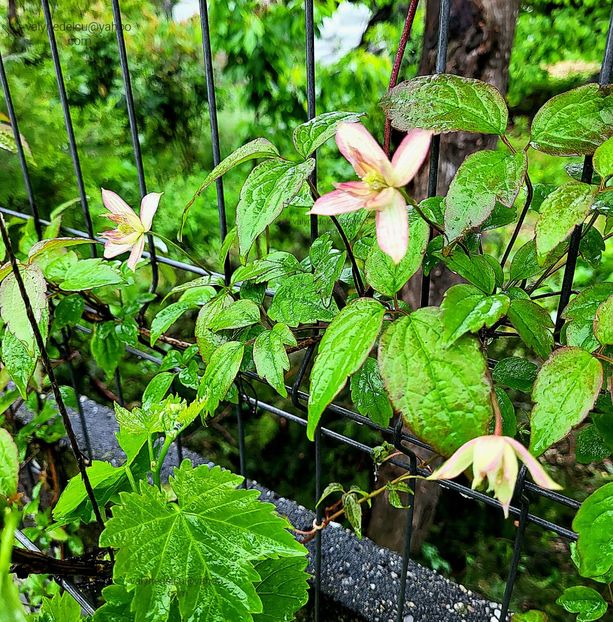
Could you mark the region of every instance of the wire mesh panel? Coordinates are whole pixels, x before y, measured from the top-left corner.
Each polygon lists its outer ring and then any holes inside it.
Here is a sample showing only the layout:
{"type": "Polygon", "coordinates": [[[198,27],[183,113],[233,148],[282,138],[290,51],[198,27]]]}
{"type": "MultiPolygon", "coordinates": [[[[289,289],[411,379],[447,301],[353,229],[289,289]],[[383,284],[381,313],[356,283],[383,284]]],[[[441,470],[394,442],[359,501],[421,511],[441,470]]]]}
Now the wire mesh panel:
{"type": "MultiPolygon", "coordinates": [[[[326,409],[326,420],[316,429],[312,464],[315,482],[313,498],[319,524],[324,520],[324,509],[319,502],[327,475],[323,471],[323,455],[340,443],[358,452],[372,456],[374,448],[333,430],[326,424],[332,420],[348,420],[369,428],[392,441],[396,449],[407,456],[408,461],[392,460],[392,464],[416,476],[427,476],[430,472],[419,464],[414,449],[429,447],[405,430],[400,417],[394,427],[381,427],[367,418],[340,405],[333,404],[326,409]]],[[[518,571],[526,528],[531,523],[573,542],[577,537],[573,531],[531,512],[531,502],[539,497],[575,510],[581,505],[575,500],[527,481],[525,466],[518,475],[513,503],[508,512],[517,518],[515,540],[502,603],[502,619],[506,619],[518,571]]],[[[315,343],[306,349],[293,385],[287,387],[294,409],[290,411],[259,400],[252,384],[263,382],[254,372],[243,372],[238,379],[238,403],[236,407],[240,472],[246,477],[248,451],[244,429],[244,415],[266,412],[297,425],[306,426],[305,414],[309,396],[302,387],[316,349],[315,343]]],[[[57,86],[85,229],[64,228],[72,236],[94,239],[95,235],[79,157],[79,146],[76,140],[53,23],[53,16],[48,0],[41,0],[57,86]]],[[[28,316],[80,470],[100,526],[103,521],[85,472],[86,461],[83,450],[91,457],[91,447],[80,448],[74,435],[45,344],[32,313],[4,222],[0,219],[3,239],[11,261],[12,269],[29,312],[28,316]]],[[[122,79],[138,184],[141,199],[148,195],[137,119],[137,103],[134,97],[119,0],[113,0],[112,5],[122,79]]],[[[199,0],[199,15],[202,37],[203,70],[206,83],[213,163],[216,167],[222,161],[213,59],[216,42],[211,38],[207,0],[199,0]]],[[[3,60],[0,55],[0,79],[16,145],[29,207],[29,213],[0,208],[2,214],[26,220],[33,219],[38,238],[49,221],[40,217],[36,202],[3,60]]],[[[305,38],[307,120],[317,115],[314,0],[305,0],[303,14],[295,18],[304,20],[305,38]]],[[[404,537],[402,573],[397,599],[396,620],[401,622],[405,615],[405,604],[411,593],[411,585],[408,577],[414,508],[420,504],[413,478],[411,485],[412,499],[406,511],[407,519],[404,537]]],[[[558,336],[562,326],[562,313],[570,298],[582,232],[580,224],[572,234],[557,314],[556,331],[558,336]]],[[[197,266],[157,255],[153,237],[148,235],[148,254],[151,266],[150,293],[157,293],[160,265],[199,275],[213,274],[197,266]]],[[[438,33],[436,73],[445,73],[450,24],[451,0],[441,0],[438,33]]],[[[313,604],[315,621],[321,620],[322,532],[315,532],[315,546],[313,564],[313,604]]],[[[395,86],[418,3],[414,0],[410,4],[389,87],[395,86]]],[[[499,502],[485,494],[453,481],[441,481],[438,486],[492,507],[500,507],[499,502]]],[[[432,140],[429,164],[428,197],[436,196],[440,154],[440,135],[432,140]]],[[[219,238],[223,242],[228,234],[228,226],[223,182],[220,177],[215,180],[219,238]]],[[[613,59],[613,39],[610,29],[599,81],[601,85],[609,84],[613,59]]],[[[159,365],[163,361],[152,351],[129,346],[128,353],[159,365]]],[[[423,276],[421,288],[421,304],[428,307],[430,295],[430,276],[423,276]]],[[[310,216],[310,237],[313,242],[319,235],[317,215],[310,216]]],[[[583,181],[590,181],[593,171],[590,157],[586,157],[583,169],[583,181]]],[[[221,277],[230,286],[232,268],[226,256],[221,277]]],[[[71,333],[65,332],[62,347],[68,352],[71,333]]],[[[311,188],[317,192],[317,170],[310,177],[311,188]]],[[[386,127],[385,147],[389,155],[390,123],[386,127]]],[[[81,410],[81,422],[87,440],[87,427],[81,410]]],[[[121,378],[117,375],[117,393],[121,397],[121,378]]],[[[75,390],[78,386],[66,355],[75,390]]],[[[96,246],[91,244],[91,254],[96,257],[96,246]]]]}

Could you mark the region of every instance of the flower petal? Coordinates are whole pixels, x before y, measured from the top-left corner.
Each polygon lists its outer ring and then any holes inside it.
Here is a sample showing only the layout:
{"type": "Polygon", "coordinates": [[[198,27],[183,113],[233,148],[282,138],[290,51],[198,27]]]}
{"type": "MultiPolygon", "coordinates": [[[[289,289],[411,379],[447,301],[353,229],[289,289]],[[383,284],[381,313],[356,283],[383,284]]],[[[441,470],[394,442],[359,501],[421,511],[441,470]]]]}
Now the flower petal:
{"type": "Polygon", "coordinates": [[[135,271],[136,266],[143,252],[144,248],[145,240],[145,236],[141,235],[139,239],[133,247],[127,262],[128,267],[133,271],[135,271]]]}
{"type": "Polygon", "coordinates": [[[342,191],[357,197],[365,197],[374,196],[378,193],[372,190],[370,186],[364,182],[358,181],[352,182],[345,182],[334,184],[335,188],[342,191]]]}
{"type": "Polygon", "coordinates": [[[360,123],[343,122],[338,125],[336,136],[336,141],[339,149],[345,158],[351,163],[359,177],[363,177],[369,173],[376,173],[391,185],[394,176],[392,165],[383,150],[367,129],[360,123]]]}
{"type": "Polygon", "coordinates": [[[132,228],[136,230],[142,230],[142,225],[140,219],[128,204],[118,195],[114,192],[102,188],[102,200],[105,207],[115,216],[112,220],[117,223],[124,222],[132,228]]]}
{"type": "Polygon", "coordinates": [[[391,257],[393,261],[397,264],[403,259],[407,252],[409,231],[408,222],[408,214],[405,200],[399,192],[393,190],[392,202],[385,207],[379,209],[376,213],[376,225],[377,241],[382,251],[391,257]]]}
{"type": "Polygon", "coordinates": [[[474,446],[477,439],[473,439],[462,446],[440,467],[431,475],[427,479],[431,480],[452,479],[467,469],[470,465],[473,459],[474,446]]]}
{"type": "Polygon", "coordinates": [[[363,198],[354,196],[346,192],[339,190],[335,190],[320,197],[315,203],[309,214],[326,215],[330,216],[356,211],[366,206],[363,198]]]}
{"type": "Polygon", "coordinates": [[[432,132],[420,129],[412,129],[407,135],[400,144],[393,157],[392,162],[394,181],[394,187],[404,187],[413,179],[424,162],[430,147],[432,132]]]}
{"type": "Polygon", "coordinates": [[[110,259],[128,251],[132,248],[132,244],[117,244],[109,240],[105,243],[104,252],[104,258],[110,259]]]}
{"type": "Polygon", "coordinates": [[[141,201],[140,214],[140,220],[144,228],[144,231],[148,232],[151,228],[153,218],[158,208],[160,199],[163,193],[157,193],[153,192],[146,195],[141,201]]]}
{"type": "Polygon", "coordinates": [[[505,443],[503,453],[503,462],[501,470],[498,474],[502,478],[494,484],[495,497],[501,502],[505,518],[508,518],[510,505],[514,491],[518,473],[518,467],[517,458],[513,449],[508,443],[505,443]]]}
{"type": "Polygon", "coordinates": [[[505,437],[507,441],[512,447],[517,455],[524,463],[528,469],[535,483],[541,487],[553,490],[559,490],[563,488],[553,480],[546,472],[538,460],[519,442],[509,437],[505,437]]]}

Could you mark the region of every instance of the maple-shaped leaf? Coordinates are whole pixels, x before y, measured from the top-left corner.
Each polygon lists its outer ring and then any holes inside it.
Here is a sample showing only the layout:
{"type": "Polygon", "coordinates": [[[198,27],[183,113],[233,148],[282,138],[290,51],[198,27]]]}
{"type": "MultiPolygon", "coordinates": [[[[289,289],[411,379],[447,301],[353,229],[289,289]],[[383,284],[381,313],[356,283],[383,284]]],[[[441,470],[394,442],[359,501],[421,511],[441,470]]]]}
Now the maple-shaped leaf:
{"type": "MultiPolygon", "coordinates": [[[[121,493],[121,503],[113,508],[113,514],[100,538],[100,545],[118,548],[114,570],[115,578],[134,586],[131,609],[137,622],[154,619],[158,622],[168,620],[172,607],[178,603],[181,619],[192,622],[249,622],[254,620],[253,614],[263,613],[263,603],[257,592],[257,584],[262,580],[256,568],[258,560],[305,556],[306,550],[287,530],[289,522],[277,515],[273,505],[259,501],[259,490],[237,489],[244,479],[218,467],[209,468],[205,465],[194,468],[185,460],[169,480],[177,501],[169,502],[167,495],[155,487],[142,483],[140,493],[121,493]]],[[[306,581],[300,576],[301,588],[306,592],[306,581]]]]}

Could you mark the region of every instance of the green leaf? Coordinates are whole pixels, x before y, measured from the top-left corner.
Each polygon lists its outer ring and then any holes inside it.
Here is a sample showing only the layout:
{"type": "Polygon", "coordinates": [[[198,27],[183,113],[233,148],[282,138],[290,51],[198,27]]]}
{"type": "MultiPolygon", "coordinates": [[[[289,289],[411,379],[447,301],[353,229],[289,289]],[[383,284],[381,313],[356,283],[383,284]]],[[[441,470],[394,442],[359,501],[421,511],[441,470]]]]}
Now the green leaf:
{"type": "MultiPolygon", "coordinates": [[[[27,345],[32,352],[35,346],[34,335],[15,276],[11,273],[0,283],[0,314],[10,332],[18,339],[27,345]]],[[[43,335],[47,334],[48,308],[46,293],[46,282],[43,274],[39,267],[35,265],[20,266],[20,272],[34,317],[43,335]]]]}
{"type": "Polygon", "coordinates": [[[292,138],[295,148],[302,157],[306,158],[322,145],[328,140],[335,135],[339,123],[344,122],[358,122],[363,113],[336,111],[322,114],[295,128],[292,138]]]}
{"type": "Polygon", "coordinates": [[[253,280],[257,283],[262,283],[292,275],[303,270],[298,261],[294,256],[289,253],[281,251],[276,251],[269,253],[266,257],[251,262],[244,266],[240,266],[232,275],[231,284],[235,284],[242,281],[253,280]]]}
{"type": "Polygon", "coordinates": [[[437,132],[462,131],[500,135],[505,132],[508,118],[507,106],[502,96],[493,86],[481,81],[448,74],[439,74],[431,76],[421,76],[397,86],[381,99],[383,109],[395,128],[404,131],[417,127],[437,132]]]}
{"type": "Polygon", "coordinates": [[[555,351],[543,365],[537,376],[532,395],[534,406],[531,416],[531,438],[530,451],[537,456],[544,452],[548,447],[565,437],[572,427],[581,423],[593,406],[603,383],[603,370],[600,362],[585,351],[578,348],[565,347],[555,351]]]}
{"type": "Polygon", "coordinates": [[[517,432],[517,419],[514,406],[507,393],[501,387],[496,387],[495,392],[498,403],[500,409],[503,422],[503,435],[514,438],[517,432]]]}
{"type": "Polygon", "coordinates": [[[444,329],[443,338],[445,342],[451,344],[467,332],[476,332],[484,326],[491,327],[501,318],[505,315],[509,307],[510,300],[504,293],[491,296],[487,296],[479,289],[471,285],[465,285],[459,284],[448,289],[441,305],[443,325],[444,329]]]}
{"type": "Polygon", "coordinates": [[[572,346],[581,347],[591,352],[599,348],[599,343],[594,334],[594,322],[598,308],[609,296],[613,295],[613,283],[604,282],[588,287],[574,297],[564,310],[562,315],[567,321],[565,328],[566,343],[572,346]]]}
{"type": "Polygon", "coordinates": [[[61,249],[78,245],[95,243],[95,241],[87,238],[54,238],[40,240],[31,247],[28,253],[28,258],[29,262],[33,261],[43,253],[53,250],[61,249]]]}
{"type": "Polygon", "coordinates": [[[362,366],[351,378],[350,384],[351,390],[351,399],[359,413],[367,417],[376,424],[383,427],[388,425],[393,415],[393,410],[385,390],[376,359],[368,357],[362,366]]]}
{"type": "Polygon", "coordinates": [[[281,620],[293,620],[296,612],[306,605],[308,601],[308,581],[309,575],[305,572],[307,565],[307,560],[301,557],[283,557],[276,559],[267,559],[255,562],[254,567],[261,580],[255,584],[256,591],[262,602],[263,613],[254,614],[253,618],[254,622],[277,622],[281,620]]]}
{"type": "Polygon", "coordinates": [[[325,305],[317,291],[314,276],[308,272],[288,277],[282,281],[274,296],[267,315],[274,321],[284,323],[291,327],[296,327],[300,324],[308,324],[320,321],[328,322],[332,320],[338,312],[338,308],[333,299],[329,305],[325,305]]]}
{"type": "Polygon", "coordinates": [[[407,424],[418,437],[432,445],[437,452],[445,456],[450,455],[464,443],[479,435],[487,434],[492,414],[490,388],[486,362],[477,339],[465,334],[449,347],[444,343],[442,315],[438,309],[430,307],[420,309],[409,315],[393,322],[382,336],[379,351],[379,367],[388,393],[395,408],[401,412],[407,424]]]}
{"type": "Polygon", "coordinates": [[[540,216],[535,229],[537,254],[540,264],[544,263],[547,256],[559,244],[568,238],[572,232],[574,227],[582,222],[589,212],[594,200],[594,191],[588,184],[571,182],[560,187],[549,195],[541,205],[540,216]]]}
{"type": "Polygon", "coordinates": [[[206,275],[176,286],[172,288],[164,298],[162,302],[172,295],[183,292],[188,291],[193,288],[200,288],[215,285],[223,286],[224,282],[223,278],[213,275],[206,275]]]}
{"type": "Polygon", "coordinates": [[[33,622],[79,622],[82,620],[81,613],[81,608],[79,604],[71,595],[66,592],[61,593],[57,592],[52,598],[47,597],[43,599],[42,605],[39,611],[33,618],[33,622]]]}
{"type": "Polygon", "coordinates": [[[134,622],[134,616],[130,611],[130,607],[132,600],[132,594],[128,592],[125,586],[113,584],[105,587],[102,591],[102,596],[105,602],[102,606],[97,609],[93,618],[93,622],[134,622]]]}
{"type": "Polygon", "coordinates": [[[365,265],[365,277],[367,282],[377,291],[387,296],[392,297],[403,287],[420,266],[428,244],[430,231],[428,224],[412,209],[409,213],[409,239],[407,252],[403,259],[397,264],[385,253],[379,248],[378,244],[373,244],[365,265]]]}
{"type": "Polygon", "coordinates": [[[116,324],[112,321],[106,322],[94,325],[90,346],[92,355],[99,366],[108,376],[112,375],[117,367],[125,351],[125,344],[119,340],[116,330],[116,324]]]}
{"type": "Polygon", "coordinates": [[[195,306],[192,302],[179,301],[161,309],[154,317],[151,323],[150,336],[150,345],[153,346],[162,335],[187,311],[195,306]]]}
{"type": "Polygon", "coordinates": [[[603,345],[613,345],[613,294],[597,308],[593,324],[594,330],[594,334],[598,340],[603,345]]]}
{"type": "Polygon", "coordinates": [[[345,511],[345,515],[353,529],[358,539],[362,539],[362,508],[353,494],[346,494],[343,498],[343,507],[345,511]]]}
{"type": "MultiPolygon", "coordinates": [[[[304,558],[306,551],[287,530],[289,523],[274,512],[274,506],[259,501],[259,490],[238,489],[244,479],[218,467],[200,466],[194,469],[185,460],[169,480],[177,501],[169,503],[165,494],[156,488],[142,483],[140,493],[121,493],[121,503],[113,508],[113,514],[100,538],[100,545],[117,548],[115,575],[134,587],[132,610],[137,620],[144,620],[151,611],[156,611],[156,622],[168,620],[171,606],[177,603],[182,619],[194,622],[251,622],[255,613],[263,613],[263,604],[255,585],[262,580],[255,568],[256,561],[272,558],[304,558]]],[[[302,586],[305,580],[301,574],[299,581],[302,586]]]]}
{"type": "Polygon", "coordinates": [[[76,325],[81,318],[85,307],[84,299],[77,294],[72,294],[61,299],[54,310],[53,325],[54,330],[60,330],[65,327],[76,325]]]}
{"type": "Polygon", "coordinates": [[[28,346],[14,336],[11,332],[5,331],[2,340],[2,360],[9,374],[23,398],[26,398],[28,382],[36,367],[37,355],[30,351],[28,346]]]}
{"type": "Polygon", "coordinates": [[[578,434],[576,440],[576,445],[575,449],[577,462],[584,464],[589,464],[593,462],[599,462],[611,455],[611,450],[607,445],[597,426],[592,424],[582,429],[578,434]]]}
{"type": "Polygon", "coordinates": [[[9,432],[5,428],[0,428],[0,496],[5,497],[12,497],[17,491],[19,468],[19,460],[17,447],[14,442],[9,432]]]}
{"type": "Polygon", "coordinates": [[[606,613],[608,606],[605,600],[594,589],[583,586],[575,586],[566,589],[556,601],[556,603],[562,606],[566,611],[578,614],[577,618],[577,622],[589,622],[600,619],[606,613]]]}
{"type": "Polygon", "coordinates": [[[448,257],[442,257],[447,267],[480,289],[487,294],[491,294],[494,290],[496,285],[496,273],[489,262],[484,255],[468,255],[462,250],[456,249],[448,257]]]}
{"type": "Polygon", "coordinates": [[[198,397],[203,402],[205,414],[209,415],[214,413],[220,402],[225,396],[239,371],[244,353],[244,346],[240,342],[230,341],[217,348],[212,355],[202,378],[198,391],[198,397]]]}
{"type": "Polygon", "coordinates": [[[495,382],[516,390],[529,394],[537,375],[537,366],[532,362],[522,358],[516,357],[510,357],[499,360],[492,371],[492,377],[495,382]]]}
{"type": "Polygon", "coordinates": [[[501,151],[483,150],[470,155],[462,163],[450,185],[445,203],[444,229],[450,243],[466,233],[479,227],[490,215],[498,202],[508,208],[512,207],[522,186],[527,169],[527,158],[524,152],[512,154],[501,151]]]}
{"type": "Polygon", "coordinates": [[[349,376],[357,371],[365,361],[377,338],[382,326],[385,309],[379,302],[369,298],[359,298],[348,305],[339,313],[326,330],[320,344],[310,377],[310,393],[308,403],[308,416],[307,435],[312,441],[321,416],[325,409],[344,387],[349,376]]]}
{"type": "Polygon", "coordinates": [[[300,164],[296,164],[279,159],[273,159],[259,165],[251,172],[242,188],[236,214],[240,251],[241,255],[247,254],[257,236],[261,234],[279,215],[285,206],[290,203],[314,169],[315,162],[312,158],[300,164]]]}
{"type": "Polygon", "coordinates": [[[595,150],[593,158],[593,166],[595,171],[603,178],[607,178],[613,176],[613,137],[608,139],[595,150]]]}
{"type": "Polygon", "coordinates": [[[579,248],[580,256],[592,267],[597,268],[600,264],[602,259],[602,255],[606,247],[602,234],[595,227],[591,227],[586,229],[581,238],[579,248]]]}
{"type": "Polygon", "coordinates": [[[514,281],[520,281],[531,278],[542,271],[543,269],[538,262],[537,257],[535,240],[531,240],[519,248],[513,257],[510,269],[510,278],[514,281]]]}
{"type": "Polygon", "coordinates": [[[597,580],[604,575],[610,575],[613,570],[613,482],[609,482],[592,493],[581,505],[573,521],[573,529],[578,533],[577,554],[580,572],[582,576],[597,580]]]}
{"type": "Polygon", "coordinates": [[[593,154],[598,146],[613,135],[613,98],[610,87],[600,87],[596,84],[589,84],[555,96],[544,104],[534,117],[531,129],[531,146],[548,154],[566,156],[593,154]]]}
{"type": "Polygon", "coordinates": [[[331,235],[327,232],[315,240],[312,245],[309,252],[309,259],[314,271],[315,285],[318,292],[326,304],[330,301],[333,289],[336,282],[340,277],[346,260],[346,252],[334,248],[331,235]]]}
{"type": "Polygon", "coordinates": [[[250,300],[238,300],[225,308],[223,312],[216,315],[210,322],[208,328],[215,332],[222,330],[240,328],[260,322],[260,311],[258,305],[250,300]]]}
{"type": "Polygon", "coordinates": [[[548,357],[554,345],[553,333],[550,331],[555,327],[547,311],[537,303],[531,300],[516,299],[511,302],[507,315],[511,323],[515,328],[524,343],[533,350],[540,357],[544,359],[548,357]]]}
{"type": "Polygon", "coordinates": [[[273,158],[279,155],[277,148],[271,142],[264,138],[257,138],[242,146],[219,163],[207,176],[193,197],[183,210],[179,232],[179,241],[182,237],[182,234],[189,211],[196,198],[212,183],[227,172],[236,166],[242,163],[253,159],[266,158],[273,158]]]}
{"type": "Polygon", "coordinates": [[[514,613],[512,616],[512,622],[548,622],[548,616],[544,612],[536,610],[532,610],[522,613],[514,613]]]}
{"type": "Polygon", "coordinates": [[[296,338],[285,324],[279,323],[274,326],[272,330],[261,333],[255,340],[253,352],[253,356],[257,372],[264,379],[283,397],[287,397],[287,392],[284,380],[284,373],[290,369],[290,363],[284,345],[297,346],[296,338]]]}
{"type": "Polygon", "coordinates": [[[155,375],[148,384],[143,394],[142,398],[143,408],[146,408],[151,405],[161,402],[170,388],[176,375],[175,373],[167,372],[162,372],[155,375]]]}
{"type": "Polygon", "coordinates": [[[106,261],[100,258],[89,259],[81,260],[73,264],[67,269],[60,287],[65,291],[80,291],[94,289],[94,288],[122,283],[123,279],[118,270],[106,261]]]}

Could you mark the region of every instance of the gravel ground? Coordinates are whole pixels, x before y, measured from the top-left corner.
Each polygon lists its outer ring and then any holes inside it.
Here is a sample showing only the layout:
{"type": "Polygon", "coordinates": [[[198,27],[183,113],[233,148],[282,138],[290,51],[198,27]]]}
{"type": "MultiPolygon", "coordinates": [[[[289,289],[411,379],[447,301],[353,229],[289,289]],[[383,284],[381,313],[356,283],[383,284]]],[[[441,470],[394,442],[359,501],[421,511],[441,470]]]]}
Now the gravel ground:
{"type": "MultiPolygon", "coordinates": [[[[367,538],[360,540],[349,530],[333,522],[322,533],[322,565],[323,619],[335,622],[354,621],[395,622],[402,560],[398,554],[378,546],[367,538]]],[[[414,562],[410,562],[408,576],[403,622],[500,622],[500,605],[486,600],[463,587],[414,562]]],[[[112,410],[86,398],[82,398],[94,458],[109,461],[115,465],[122,463],[123,455],[118,448],[114,433],[118,428],[112,410]]],[[[287,516],[294,526],[300,529],[309,529],[315,517],[314,513],[290,500],[282,498],[254,482],[249,485],[262,490],[262,499],[274,503],[280,514],[287,516]]],[[[164,473],[166,478],[171,468],[179,462],[177,450],[174,446],[169,452],[164,473]]],[[[86,445],[77,413],[71,413],[74,428],[81,447],[86,445]]],[[[202,456],[186,450],[183,455],[195,464],[209,463],[202,456]]],[[[307,608],[299,619],[306,622],[311,619],[307,608]]],[[[307,544],[312,557],[314,542],[307,544]]],[[[312,561],[308,571],[312,571],[312,561]]]]}

